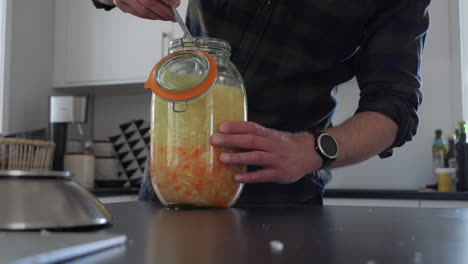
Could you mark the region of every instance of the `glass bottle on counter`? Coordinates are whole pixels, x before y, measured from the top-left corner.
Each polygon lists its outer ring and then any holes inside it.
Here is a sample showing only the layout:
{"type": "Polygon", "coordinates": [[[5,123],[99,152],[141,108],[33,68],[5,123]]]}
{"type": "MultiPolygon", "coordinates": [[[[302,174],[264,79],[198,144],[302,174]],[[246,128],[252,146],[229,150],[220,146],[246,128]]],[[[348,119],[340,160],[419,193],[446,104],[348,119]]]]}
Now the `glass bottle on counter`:
{"type": "Polygon", "coordinates": [[[436,168],[444,168],[445,166],[445,158],[447,154],[447,145],[445,141],[442,136],[442,130],[438,128],[435,132],[435,138],[432,147],[432,154],[433,160],[432,158],[433,164],[433,170],[435,171],[436,168]]]}
{"type": "Polygon", "coordinates": [[[212,38],[196,37],[197,38],[176,39],[170,43],[168,55],[155,65],[144,88],[153,90],[151,116],[151,178],[156,195],[165,206],[203,206],[226,207],[233,206],[240,194],[244,185],[233,181],[234,174],[246,171],[245,166],[231,165],[224,165],[219,160],[220,153],[237,151],[233,149],[213,147],[210,143],[210,136],[217,132],[219,125],[226,121],[247,121],[246,94],[242,77],[230,59],[230,45],[226,41],[212,38]]]}
{"type": "Polygon", "coordinates": [[[448,149],[447,154],[445,158],[445,167],[450,168],[455,168],[456,164],[455,157],[455,135],[450,135],[448,138],[448,149]]]}
{"type": "Polygon", "coordinates": [[[457,191],[462,191],[465,184],[465,180],[467,171],[466,164],[467,155],[466,150],[468,145],[466,141],[466,122],[464,121],[459,121],[459,139],[455,146],[456,156],[456,181],[457,191]]]}

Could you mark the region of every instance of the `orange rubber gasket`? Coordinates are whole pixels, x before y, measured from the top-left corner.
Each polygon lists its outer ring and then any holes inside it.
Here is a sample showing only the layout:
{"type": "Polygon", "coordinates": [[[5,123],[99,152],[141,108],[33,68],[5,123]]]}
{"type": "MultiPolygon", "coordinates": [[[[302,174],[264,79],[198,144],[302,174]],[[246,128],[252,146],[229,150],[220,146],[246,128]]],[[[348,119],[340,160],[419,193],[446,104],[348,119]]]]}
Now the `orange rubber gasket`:
{"type": "Polygon", "coordinates": [[[158,96],[169,101],[184,101],[192,99],[202,94],[211,87],[216,80],[217,76],[217,65],[213,57],[207,53],[199,50],[191,50],[189,51],[178,51],[171,54],[167,56],[157,63],[153,68],[147,81],[145,82],[144,87],[146,89],[150,89],[158,96]],[[206,57],[208,61],[209,65],[209,71],[205,79],[199,84],[193,88],[185,91],[169,91],[159,86],[160,85],[156,82],[155,73],[156,69],[164,62],[178,55],[183,54],[191,53],[196,52],[200,53],[206,57]]]}

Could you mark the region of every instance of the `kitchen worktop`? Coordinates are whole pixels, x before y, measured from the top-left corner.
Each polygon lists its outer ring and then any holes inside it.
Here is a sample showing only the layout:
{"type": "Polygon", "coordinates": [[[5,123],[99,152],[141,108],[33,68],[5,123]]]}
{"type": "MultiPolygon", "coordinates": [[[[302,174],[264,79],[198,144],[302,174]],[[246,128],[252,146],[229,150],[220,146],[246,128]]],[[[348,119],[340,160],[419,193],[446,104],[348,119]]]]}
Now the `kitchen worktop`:
{"type": "MultiPolygon", "coordinates": [[[[112,226],[98,232],[124,233],[128,236],[127,246],[87,257],[90,263],[188,263],[192,264],[203,263],[374,263],[468,263],[468,255],[465,250],[468,246],[468,209],[389,208],[375,207],[313,206],[312,207],[288,206],[253,207],[210,210],[205,209],[179,210],[161,208],[153,202],[143,202],[139,201],[106,205],[114,217],[112,226]],[[275,246],[275,251],[270,245],[271,240],[275,246]],[[279,250],[278,245],[282,245],[284,250],[279,250]]],[[[77,259],[78,264],[85,259],[77,259]]]]}
{"type": "Polygon", "coordinates": [[[139,191],[139,187],[129,187],[125,188],[93,188],[88,190],[93,194],[98,197],[116,196],[123,195],[137,195],[139,191]]]}
{"type": "MultiPolygon", "coordinates": [[[[408,190],[374,189],[326,189],[324,196],[324,198],[354,198],[377,199],[392,199],[437,200],[468,200],[468,192],[444,192],[430,191],[408,190]]],[[[96,196],[100,197],[138,194],[139,188],[133,187],[131,188],[97,188],[89,190],[96,196]]]]}
{"type": "Polygon", "coordinates": [[[425,200],[468,200],[468,192],[444,192],[421,190],[406,190],[376,189],[327,189],[324,195],[325,198],[354,198],[377,199],[392,199],[425,200]]]}

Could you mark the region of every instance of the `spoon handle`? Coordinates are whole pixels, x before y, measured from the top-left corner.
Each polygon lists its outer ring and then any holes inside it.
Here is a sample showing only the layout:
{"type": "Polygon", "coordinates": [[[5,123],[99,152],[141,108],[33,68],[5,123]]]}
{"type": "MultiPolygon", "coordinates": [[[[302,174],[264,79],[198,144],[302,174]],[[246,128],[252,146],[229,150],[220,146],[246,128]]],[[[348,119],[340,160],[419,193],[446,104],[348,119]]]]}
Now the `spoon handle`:
{"type": "Polygon", "coordinates": [[[191,38],[192,36],[185,24],[183,20],[180,16],[180,15],[175,7],[171,7],[172,10],[174,14],[177,21],[182,29],[184,33],[183,39],[184,38],[191,38]]]}

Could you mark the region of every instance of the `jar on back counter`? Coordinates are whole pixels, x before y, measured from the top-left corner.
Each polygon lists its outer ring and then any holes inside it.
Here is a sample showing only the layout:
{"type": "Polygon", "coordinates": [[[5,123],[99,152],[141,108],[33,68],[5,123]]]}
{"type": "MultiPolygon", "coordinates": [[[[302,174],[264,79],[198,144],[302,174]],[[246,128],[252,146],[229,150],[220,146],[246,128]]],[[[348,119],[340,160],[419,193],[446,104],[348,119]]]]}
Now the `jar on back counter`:
{"type": "Polygon", "coordinates": [[[170,43],[168,55],[155,65],[144,88],[153,90],[151,116],[151,158],[150,171],[153,187],[160,201],[167,206],[181,206],[185,205],[200,206],[230,207],[236,202],[244,185],[233,181],[234,174],[245,171],[245,166],[222,164],[219,160],[220,153],[237,151],[233,149],[214,147],[210,144],[210,136],[217,132],[219,125],[226,121],[247,121],[246,96],[244,83],[240,74],[230,59],[230,44],[224,40],[202,37],[177,39],[170,43]]]}

